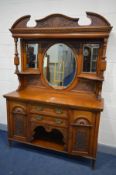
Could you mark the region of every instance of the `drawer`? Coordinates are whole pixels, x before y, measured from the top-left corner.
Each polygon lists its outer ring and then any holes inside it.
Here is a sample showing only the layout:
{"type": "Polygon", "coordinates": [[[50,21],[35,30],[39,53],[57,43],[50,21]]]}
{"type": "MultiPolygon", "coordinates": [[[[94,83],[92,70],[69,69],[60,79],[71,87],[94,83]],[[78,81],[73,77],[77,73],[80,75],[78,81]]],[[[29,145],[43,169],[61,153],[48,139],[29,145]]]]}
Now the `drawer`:
{"type": "Polygon", "coordinates": [[[29,108],[30,113],[45,114],[45,115],[56,116],[62,117],[66,118],[67,116],[67,110],[63,108],[55,106],[47,105],[39,104],[35,104],[37,105],[30,105],[29,108]]]}
{"type": "Polygon", "coordinates": [[[72,111],[73,115],[72,113],[73,118],[72,116],[71,119],[72,122],[77,120],[80,119],[85,119],[92,123],[96,122],[95,121],[95,115],[97,114],[92,112],[86,111],[74,110],[72,111]]]}
{"type": "Polygon", "coordinates": [[[52,125],[62,127],[68,127],[68,121],[64,119],[60,118],[53,117],[37,114],[39,115],[32,115],[30,119],[31,122],[36,122],[40,124],[40,123],[43,124],[52,125]]]}

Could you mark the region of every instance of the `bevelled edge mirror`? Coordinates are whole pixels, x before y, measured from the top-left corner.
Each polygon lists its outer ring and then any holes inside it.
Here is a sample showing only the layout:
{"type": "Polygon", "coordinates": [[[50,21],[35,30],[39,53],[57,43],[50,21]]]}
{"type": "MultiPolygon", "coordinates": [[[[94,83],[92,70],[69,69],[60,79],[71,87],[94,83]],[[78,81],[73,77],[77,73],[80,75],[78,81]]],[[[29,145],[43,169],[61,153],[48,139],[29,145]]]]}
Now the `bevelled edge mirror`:
{"type": "Polygon", "coordinates": [[[77,67],[76,66],[76,61],[75,56],[73,51],[70,47],[65,44],[61,43],[56,43],[58,44],[55,44],[50,47],[49,47],[44,56],[43,65],[43,74],[45,79],[48,83],[48,85],[56,89],[62,89],[66,88],[71,85],[75,77],[77,67]]]}
{"type": "Polygon", "coordinates": [[[26,68],[37,68],[38,66],[38,58],[37,60],[38,54],[38,47],[39,47],[37,43],[27,43],[26,46],[26,68]]]}
{"type": "Polygon", "coordinates": [[[22,63],[23,71],[34,70],[32,71],[37,71],[39,68],[39,57],[40,47],[40,43],[37,41],[23,40],[22,43],[22,51],[24,54],[22,56],[22,63]]]}
{"type": "Polygon", "coordinates": [[[96,73],[97,69],[97,63],[99,54],[99,50],[100,46],[99,44],[84,44],[83,47],[83,72],[92,73],[96,73]]]}

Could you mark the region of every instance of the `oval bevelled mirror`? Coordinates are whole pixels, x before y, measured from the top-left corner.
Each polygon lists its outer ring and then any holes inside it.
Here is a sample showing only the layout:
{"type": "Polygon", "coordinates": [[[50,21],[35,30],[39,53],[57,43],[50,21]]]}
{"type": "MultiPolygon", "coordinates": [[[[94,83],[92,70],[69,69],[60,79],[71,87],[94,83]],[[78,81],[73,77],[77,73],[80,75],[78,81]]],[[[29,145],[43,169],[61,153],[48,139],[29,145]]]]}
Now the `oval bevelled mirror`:
{"type": "Polygon", "coordinates": [[[76,63],[75,59],[74,54],[71,48],[64,44],[60,43],[59,43],[51,46],[46,52],[44,57],[43,70],[44,76],[46,80],[47,80],[49,85],[55,88],[65,88],[70,85],[73,80],[75,76],[76,68],[76,63]]]}

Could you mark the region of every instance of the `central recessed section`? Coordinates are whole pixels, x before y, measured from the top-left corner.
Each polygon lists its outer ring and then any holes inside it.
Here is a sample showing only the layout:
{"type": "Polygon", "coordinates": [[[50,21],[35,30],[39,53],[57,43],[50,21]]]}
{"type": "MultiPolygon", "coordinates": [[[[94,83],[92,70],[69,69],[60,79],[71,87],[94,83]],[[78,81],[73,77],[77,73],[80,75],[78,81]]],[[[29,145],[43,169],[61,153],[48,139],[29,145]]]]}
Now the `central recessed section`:
{"type": "Polygon", "coordinates": [[[65,88],[70,85],[73,80],[75,76],[76,68],[76,63],[74,54],[71,48],[66,45],[62,43],[58,43],[51,46],[46,52],[44,57],[43,70],[44,76],[47,81],[49,85],[55,88],[65,88]]]}

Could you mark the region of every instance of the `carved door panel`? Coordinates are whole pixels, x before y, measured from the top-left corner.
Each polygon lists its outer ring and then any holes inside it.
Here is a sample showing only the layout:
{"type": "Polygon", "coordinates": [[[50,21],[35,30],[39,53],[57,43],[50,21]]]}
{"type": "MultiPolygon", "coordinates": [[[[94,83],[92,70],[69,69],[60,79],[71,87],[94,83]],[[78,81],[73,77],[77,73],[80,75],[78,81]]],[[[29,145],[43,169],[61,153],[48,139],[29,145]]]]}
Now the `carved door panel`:
{"type": "Polygon", "coordinates": [[[72,154],[83,155],[91,155],[92,151],[92,141],[93,137],[92,139],[93,135],[93,125],[92,125],[85,119],[78,119],[76,123],[73,125],[72,126],[72,145],[71,150],[72,154]]]}
{"type": "Polygon", "coordinates": [[[22,139],[25,140],[27,133],[26,135],[27,125],[27,120],[26,113],[24,109],[20,107],[15,107],[12,112],[12,122],[13,134],[12,132],[13,136],[14,137],[18,139],[22,139]]]}

